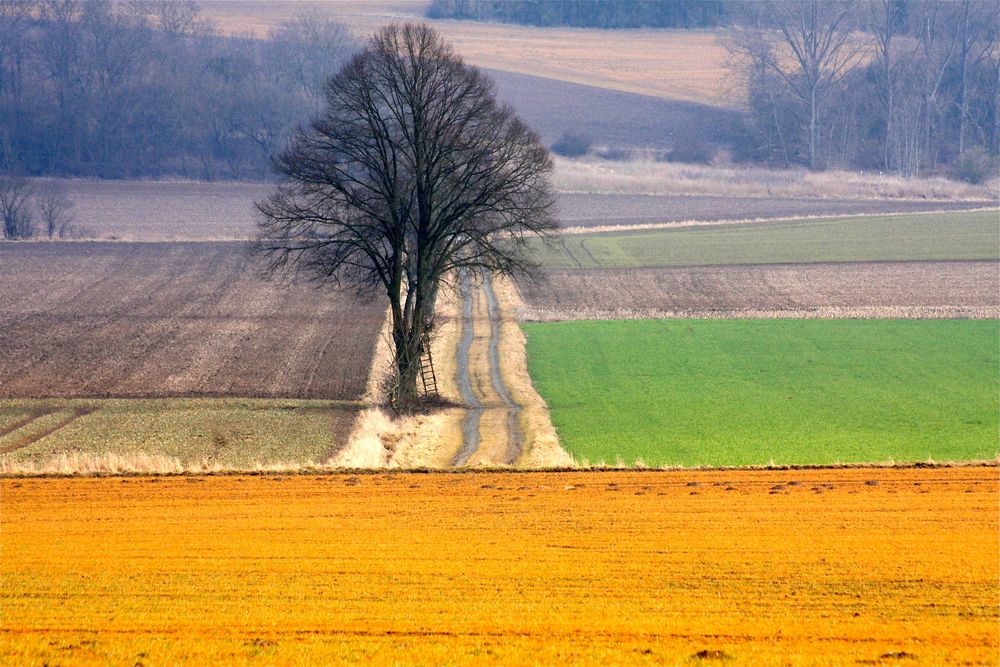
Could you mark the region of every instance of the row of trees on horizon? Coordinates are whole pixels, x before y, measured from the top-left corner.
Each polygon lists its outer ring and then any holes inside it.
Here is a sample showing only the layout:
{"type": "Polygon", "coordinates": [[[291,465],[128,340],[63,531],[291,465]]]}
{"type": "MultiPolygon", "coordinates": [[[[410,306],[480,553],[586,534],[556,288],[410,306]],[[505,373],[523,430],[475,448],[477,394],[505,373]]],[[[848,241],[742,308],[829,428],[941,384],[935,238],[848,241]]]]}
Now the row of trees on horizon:
{"type": "MultiPolygon", "coordinates": [[[[805,166],[814,169],[870,169],[905,175],[947,174],[975,183],[995,175],[1000,147],[1000,0],[525,0],[432,0],[427,11],[432,16],[551,25],[717,27],[739,90],[746,91],[744,129],[731,146],[703,146],[698,137],[678,136],[671,154],[684,161],[708,161],[723,151],[737,160],[776,167],[805,166]]],[[[195,0],[0,0],[0,173],[113,178],[179,176],[204,179],[261,179],[271,174],[270,161],[294,128],[321,108],[325,83],[359,47],[345,26],[319,11],[301,14],[263,36],[221,36],[201,14],[195,0]]]]}

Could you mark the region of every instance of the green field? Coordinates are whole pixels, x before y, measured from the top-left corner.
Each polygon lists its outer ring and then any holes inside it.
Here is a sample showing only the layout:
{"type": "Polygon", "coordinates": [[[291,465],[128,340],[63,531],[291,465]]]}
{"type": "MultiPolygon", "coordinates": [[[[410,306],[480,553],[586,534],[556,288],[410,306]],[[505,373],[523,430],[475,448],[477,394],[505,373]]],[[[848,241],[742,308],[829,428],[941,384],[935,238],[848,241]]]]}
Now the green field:
{"type": "Polygon", "coordinates": [[[993,321],[945,320],[660,320],[656,321],[600,321],[526,324],[529,370],[539,392],[548,403],[563,447],[580,462],[694,466],[982,460],[996,458],[1000,449],[1000,323],[993,321]]]}
{"type": "Polygon", "coordinates": [[[607,233],[563,235],[551,248],[537,243],[534,248],[535,259],[544,266],[554,268],[627,268],[695,265],[897,260],[1000,259],[1000,211],[813,219],[607,233]]]}
{"type": "Polygon", "coordinates": [[[183,398],[160,399],[11,399],[0,401],[0,470],[30,465],[45,467],[49,462],[72,456],[166,457],[187,468],[203,465],[250,470],[259,466],[326,461],[338,447],[343,446],[350,431],[357,408],[356,404],[311,400],[183,398]]]}

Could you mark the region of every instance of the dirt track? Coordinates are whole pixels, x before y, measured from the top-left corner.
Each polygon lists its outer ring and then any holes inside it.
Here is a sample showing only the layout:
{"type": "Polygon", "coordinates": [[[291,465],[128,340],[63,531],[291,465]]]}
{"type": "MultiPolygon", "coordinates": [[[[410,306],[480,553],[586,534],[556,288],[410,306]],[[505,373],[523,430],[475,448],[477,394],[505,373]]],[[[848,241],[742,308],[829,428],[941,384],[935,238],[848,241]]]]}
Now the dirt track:
{"type": "Polygon", "coordinates": [[[4,508],[0,528],[0,662],[7,664],[244,664],[715,664],[697,656],[717,657],[719,664],[855,665],[859,664],[994,665],[999,649],[997,467],[939,469],[420,474],[0,480],[4,508]]]}
{"type": "Polygon", "coordinates": [[[500,345],[502,316],[491,279],[487,277],[474,282],[466,273],[461,280],[462,334],[457,353],[457,383],[467,410],[462,424],[463,444],[451,462],[453,466],[503,464],[513,464],[521,456],[524,444],[524,436],[519,423],[521,407],[513,398],[501,372],[500,345]]]}
{"type": "Polygon", "coordinates": [[[924,262],[881,262],[737,266],[710,266],[612,270],[550,270],[544,282],[520,284],[525,303],[518,315],[525,320],[685,317],[996,317],[1000,312],[1000,266],[994,261],[928,261],[924,262]]]}
{"type": "Polygon", "coordinates": [[[303,285],[290,287],[262,280],[259,266],[247,255],[248,245],[240,243],[51,243],[0,243],[0,327],[5,339],[0,356],[0,398],[55,397],[225,396],[354,399],[364,391],[369,362],[383,314],[382,303],[363,304],[344,292],[303,285]]]}

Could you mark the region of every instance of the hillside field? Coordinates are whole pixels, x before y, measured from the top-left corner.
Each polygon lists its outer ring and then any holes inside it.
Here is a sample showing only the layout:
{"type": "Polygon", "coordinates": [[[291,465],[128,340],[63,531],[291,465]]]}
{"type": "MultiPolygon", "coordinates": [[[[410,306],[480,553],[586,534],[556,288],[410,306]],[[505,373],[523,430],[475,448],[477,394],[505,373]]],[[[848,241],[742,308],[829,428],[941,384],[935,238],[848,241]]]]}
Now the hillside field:
{"type": "Polygon", "coordinates": [[[0,479],[4,508],[0,521],[1,663],[24,665],[190,664],[313,665],[342,663],[383,665],[662,664],[869,664],[986,665],[994,661],[1000,644],[996,598],[998,535],[996,467],[941,469],[417,474],[122,477],[79,479],[0,479]]]}
{"type": "Polygon", "coordinates": [[[1000,455],[997,442],[1000,407],[1000,325],[997,321],[795,320],[664,320],[656,321],[602,321],[525,324],[529,369],[538,391],[547,402],[563,447],[579,461],[632,464],[638,460],[650,466],[733,466],[742,465],[991,460],[1000,455]]]}
{"type": "Polygon", "coordinates": [[[4,352],[0,356],[0,398],[244,397],[355,400],[364,392],[372,355],[385,312],[382,301],[361,302],[350,291],[264,280],[262,263],[245,243],[138,243],[92,242],[75,243],[21,242],[0,245],[0,331],[4,331],[4,352]]]}
{"type": "Polygon", "coordinates": [[[697,265],[867,261],[878,260],[1000,259],[1000,218],[997,211],[920,214],[789,220],[749,224],[711,225],[638,231],[563,235],[554,246],[535,243],[535,259],[548,268],[626,268],[697,265]]]}

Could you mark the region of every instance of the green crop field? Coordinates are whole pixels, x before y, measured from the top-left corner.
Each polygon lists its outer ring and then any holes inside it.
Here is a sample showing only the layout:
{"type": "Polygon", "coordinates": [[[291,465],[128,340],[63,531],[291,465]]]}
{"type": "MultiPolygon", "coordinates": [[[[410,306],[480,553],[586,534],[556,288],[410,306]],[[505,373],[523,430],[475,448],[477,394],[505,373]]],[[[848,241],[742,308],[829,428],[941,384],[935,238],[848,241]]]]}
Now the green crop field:
{"type": "Polygon", "coordinates": [[[258,466],[325,462],[347,440],[358,406],[352,403],[311,400],[211,398],[170,398],[166,399],[9,399],[0,401],[0,470],[34,465],[42,467],[62,457],[82,456],[167,457],[184,466],[204,465],[246,469],[258,466]]]}
{"type": "Polygon", "coordinates": [[[836,463],[982,460],[997,458],[1000,403],[1000,322],[983,320],[660,320],[656,321],[600,321],[526,324],[529,370],[539,392],[548,403],[562,444],[578,461],[633,464],[638,458],[649,466],[676,465],[832,464],[836,463]]]}
{"type": "Polygon", "coordinates": [[[535,244],[535,258],[544,266],[554,268],[622,268],[696,265],[899,260],[1000,259],[1000,211],[979,211],[955,213],[898,215],[796,220],[607,233],[565,235],[552,247],[535,244]]]}

